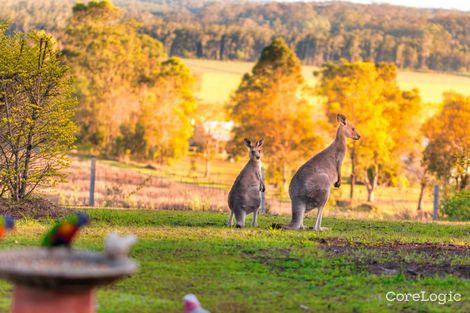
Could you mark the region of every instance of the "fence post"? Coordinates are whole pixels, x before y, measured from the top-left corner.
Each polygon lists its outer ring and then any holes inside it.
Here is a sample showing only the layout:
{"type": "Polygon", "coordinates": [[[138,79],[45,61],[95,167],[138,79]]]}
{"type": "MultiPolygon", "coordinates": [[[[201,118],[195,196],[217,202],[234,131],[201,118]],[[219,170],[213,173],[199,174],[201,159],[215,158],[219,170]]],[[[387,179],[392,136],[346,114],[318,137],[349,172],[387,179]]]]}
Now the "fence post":
{"type": "MultiPolygon", "coordinates": [[[[266,213],[265,196],[265,192],[260,191],[260,197],[261,201],[260,204],[260,208],[261,214],[265,214],[266,213]]],[[[264,167],[261,167],[261,179],[264,185],[265,182],[264,167]]]]}
{"type": "Polygon", "coordinates": [[[437,220],[438,219],[438,215],[439,197],[439,186],[440,185],[436,184],[434,186],[434,195],[433,210],[433,214],[432,218],[433,220],[437,220]]]}
{"type": "Polygon", "coordinates": [[[94,196],[95,188],[96,168],[96,158],[94,157],[91,158],[90,172],[90,176],[89,193],[89,206],[92,207],[94,206],[94,196]]]}

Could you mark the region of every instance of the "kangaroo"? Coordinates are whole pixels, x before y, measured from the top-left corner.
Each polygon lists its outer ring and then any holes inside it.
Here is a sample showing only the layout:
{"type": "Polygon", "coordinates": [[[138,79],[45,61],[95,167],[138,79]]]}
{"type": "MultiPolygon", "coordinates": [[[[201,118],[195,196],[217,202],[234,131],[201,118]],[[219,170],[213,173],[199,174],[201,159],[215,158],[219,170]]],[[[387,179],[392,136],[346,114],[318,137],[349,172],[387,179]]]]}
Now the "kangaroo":
{"type": "Polygon", "coordinates": [[[314,228],[314,230],[329,230],[321,226],[323,211],[329,197],[330,191],[330,187],[333,183],[335,187],[339,188],[341,184],[341,167],[346,151],[346,138],[351,138],[354,140],[359,140],[360,136],[353,125],[346,122],[346,117],[339,113],[336,118],[339,123],[335,140],[325,149],[313,157],[303,165],[299,169],[294,175],[289,186],[289,195],[291,200],[292,214],[292,219],[290,224],[286,225],[272,225],[277,228],[290,229],[303,229],[304,214],[318,207],[318,212],[314,228]]]}
{"type": "Polygon", "coordinates": [[[261,201],[260,192],[265,192],[265,186],[263,181],[261,178],[261,148],[264,142],[263,137],[253,145],[252,145],[251,141],[245,138],[244,141],[249,150],[249,155],[250,159],[236,179],[228,195],[228,204],[231,211],[228,221],[228,226],[232,226],[233,215],[235,215],[237,228],[244,227],[246,215],[253,212],[253,217],[252,226],[257,227],[257,216],[261,201]]]}

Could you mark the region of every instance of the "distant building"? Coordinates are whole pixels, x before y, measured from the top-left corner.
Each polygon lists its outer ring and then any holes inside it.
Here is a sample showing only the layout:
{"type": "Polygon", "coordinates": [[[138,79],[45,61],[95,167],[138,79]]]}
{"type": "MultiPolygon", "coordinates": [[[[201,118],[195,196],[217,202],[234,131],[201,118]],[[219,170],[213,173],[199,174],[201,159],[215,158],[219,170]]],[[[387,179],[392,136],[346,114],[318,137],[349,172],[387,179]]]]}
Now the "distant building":
{"type": "Polygon", "coordinates": [[[234,121],[207,121],[195,126],[194,137],[193,135],[192,144],[202,148],[205,147],[209,147],[209,149],[213,149],[213,152],[217,154],[224,154],[227,152],[225,150],[227,142],[232,139],[232,132],[234,125],[234,121]]]}

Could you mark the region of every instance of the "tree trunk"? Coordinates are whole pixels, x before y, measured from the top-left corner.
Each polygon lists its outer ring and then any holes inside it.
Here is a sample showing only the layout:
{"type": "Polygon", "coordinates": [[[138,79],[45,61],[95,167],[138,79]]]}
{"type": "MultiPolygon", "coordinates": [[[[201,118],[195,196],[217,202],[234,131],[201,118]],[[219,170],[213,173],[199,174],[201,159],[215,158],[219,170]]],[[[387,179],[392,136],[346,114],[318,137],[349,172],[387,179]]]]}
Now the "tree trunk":
{"type": "Polygon", "coordinates": [[[210,163],[208,155],[205,155],[205,170],[204,177],[207,178],[209,177],[210,173],[210,163]]]}
{"type": "Polygon", "coordinates": [[[212,151],[212,138],[209,136],[207,136],[205,140],[204,155],[205,166],[205,170],[204,177],[207,178],[210,176],[210,162],[212,151]]]}
{"type": "Polygon", "coordinates": [[[353,199],[354,195],[354,189],[356,181],[356,176],[352,173],[351,172],[350,181],[351,179],[350,190],[350,194],[349,196],[351,200],[353,199]]]}
{"type": "Polygon", "coordinates": [[[369,168],[366,174],[367,180],[367,184],[366,184],[368,195],[367,200],[368,202],[372,202],[374,200],[373,193],[377,185],[378,177],[378,166],[374,166],[369,168]]]}
{"type": "Polygon", "coordinates": [[[374,190],[373,186],[371,187],[368,186],[367,191],[368,193],[367,202],[372,202],[374,200],[373,193],[374,190]]]}
{"type": "MultiPolygon", "coordinates": [[[[11,150],[14,155],[14,174],[10,184],[11,197],[16,201],[19,201],[19,189],[20,185],[19,164],[19,149],[18,145],[14,146],[12,142],[10,142],[10,146],[11,150]]],[[[4,102],[6,115],[9,121],[11,115],[10,110],[10,106],[6,90],[6,86],[4,86],[3,90],[5,94],[4,102]]],[[[13,132],[11,122],[7,122],[8,126],[9,134],[12,141],[13,138],[13,132]]]]}
{"type": "Polygon", "coordinates": [[[424,194],[424,191],[426,186],[426,182],[422,182],[421,185],[421,186],[418,202],[417,210],[420,212],[422,211],[422,202],[424,194]]]}
{"type": "Polygon", "coordinates": [[[282,181],[282,188],[283,190],[287,190],[287,178],[286,171],[287,171],[285,163],[283,162],[281,167],[282,181]]]}
{"type": "Polygon", "coordinates": [[[466,174],[462,175],[462,176],[460,180],[460,190],[464,190],[467,187],[468,183],[468,176],[469,175],[466,174]]]}
{"type": "Polygon", "coordinates": [[[354,189],[356,181],[355,168],[355,150],[354,147],[351,151],[350,157],[351,161],[351,174],[350,179],[351,177],[350,190],[350,198],[352,201],[354,194],[354,189]]]}
{"type": "Polygon", "coordinates": [[[36,110],[34,110],[31,117],[32,121],[33,124],[30,126],[27,139],[26,154],[25,153],[24,168],[21,183],[21,187],[19,191],[19,198],[22,199],[25,197],[27,184],[28,183],[29,173],[29,168],[32,152],[32,140],[34,128],[34,124],[37,118],[36,110]]]}
{"type": "Polygon", "coordinates": [[[225,45],[226,35],[225,34],[221,37],[220,41],[219,56],[219,60],[223,60],[224,58],[225,49],[225,45]]]}
{"type": "MultiPolygon", "coordinates": [[[[23,171],[21,176],[21,180],[19,190],[19,198],[22,199],[25,197],[29,176],[29,168],[32,155],[33,145],[32,145],[36,119],[37,119],[37,109],[34,107],[31,116],[31,124],[29,127],[28,132],[23,171]]],[[[36,84],[35,97],[31,91],[30,101],[38,107],[42,106],[42,99],[40,85],[42,81],[42,77],[39,75],[37,79],[36,84]]],[[[43,42],[41,38],[39,49],[38,64],[38,71],[40,71],[43,65],[45,59],[45,55],[47,50],[48,42],[46,41],[42,44],[43,42]]]]}

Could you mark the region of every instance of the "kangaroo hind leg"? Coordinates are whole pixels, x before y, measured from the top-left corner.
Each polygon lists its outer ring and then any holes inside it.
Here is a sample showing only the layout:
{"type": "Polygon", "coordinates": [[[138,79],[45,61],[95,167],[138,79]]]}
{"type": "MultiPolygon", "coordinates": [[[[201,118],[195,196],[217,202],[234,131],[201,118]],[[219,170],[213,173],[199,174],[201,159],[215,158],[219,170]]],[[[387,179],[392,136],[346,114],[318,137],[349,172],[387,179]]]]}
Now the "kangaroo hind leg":
{"type": "Polygon", "coordinates": [[[236,223],[236,227],[239,228],[243,228],[245,225],[246,212],[245,211],[241,209],[237,209],[235,212],[236,223]]]}
{"type": "Polygon", "coordinates": [[[230,210],[230,213],[229,218],[227,222],[227,226],[230,227],[232,226],[234,213],[233,214],[233,210],[230,210]]]}
{"type": "Polygon", "coordinates": [[[330,188],[327,188],[322,194],[321,196],[320,203],[318,207],[318,212],[314,228],[314,230],[319,231],[325,231],[329,230],[329,228],[323,227],[321,227],[322,218],[324,210],[325,207],[329,197],[330,192],[330,188]]]}

